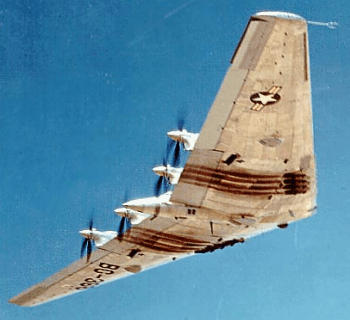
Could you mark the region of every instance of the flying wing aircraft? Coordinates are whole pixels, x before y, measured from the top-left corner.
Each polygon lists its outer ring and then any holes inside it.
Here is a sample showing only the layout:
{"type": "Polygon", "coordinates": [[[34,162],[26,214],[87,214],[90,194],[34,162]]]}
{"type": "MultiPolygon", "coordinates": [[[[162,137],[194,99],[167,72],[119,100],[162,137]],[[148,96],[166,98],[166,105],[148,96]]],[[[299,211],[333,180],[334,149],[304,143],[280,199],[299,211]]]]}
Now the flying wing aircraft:
{"type": "Polygon", "coordinates": [[[102,232],[91,227],[80,232],[86,239],[83,249],[88,248],[88,259],[83,258],[42,282],[12,298],[9,302],[24,306],[34,306],[148,269],[165,263],[196,254],[209,252],[239,243],[243,243],[246,239],[272,229],[286,227],[289,223],[311,216],[315,210],[316,186],[313,140],[308,47],[307,24],[303,18],[294,14],[279,12],[260,12],[251,17],[232,59],[226,75],[199,135],[183,129],[169,132],[169,136],[183,146],[192,153],[183,169],[174,170],[169,166],[157,167],[154,171],[162,176],[169,177],[173,175],[171,183],[176,183],[173,190],[159,196],[126,202],[122,208],[115,211],[132,225],[125,233],[122,226],[117,232],[110,231],[102,232]],[[91,240],[96,242],[97,250],[91,253],[91,240]]]}

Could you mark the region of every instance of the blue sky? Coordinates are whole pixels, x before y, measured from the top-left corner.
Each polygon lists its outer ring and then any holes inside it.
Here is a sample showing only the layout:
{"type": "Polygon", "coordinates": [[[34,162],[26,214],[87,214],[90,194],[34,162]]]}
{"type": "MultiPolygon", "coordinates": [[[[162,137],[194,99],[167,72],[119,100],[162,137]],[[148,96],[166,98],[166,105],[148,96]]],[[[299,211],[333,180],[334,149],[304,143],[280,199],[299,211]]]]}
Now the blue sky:
{"type": "Polygon", "coordinates": [[[350,252],[348,248],[349,202],[349,115],[348,110],[350,86],[348,1],[230,1],[226,0],[122,1],[66,1],[0,0],[0,212],[1,216],[0,233],[0,319],[93,319],[97,317],[106,319],[349,319],[350,252]],[[245,244],[180,261],[60,300],[34,308],[21,308],[6,302],[9,298],[66,266],[79,257],[81,238],[78,231],[86,227],[92,213],[97,228],[113,230],[119,221],[112,211],[122,203],[126,189],[130,198],[152,195],[155,176],[150,169],[162,160],[166,142],[165,133],[176,126],[178,111],[186,113],[186,127],[194,132],[200,129],[226,71],[231,57],[251,14],[262,10],[280,10],[294,12],[310,20],[323,21],[337,20],[340,25],[337,30],[310,26],[309,31],[315,142],[318,173],[318,212],[313,218],[249,240],[245,244]]]}

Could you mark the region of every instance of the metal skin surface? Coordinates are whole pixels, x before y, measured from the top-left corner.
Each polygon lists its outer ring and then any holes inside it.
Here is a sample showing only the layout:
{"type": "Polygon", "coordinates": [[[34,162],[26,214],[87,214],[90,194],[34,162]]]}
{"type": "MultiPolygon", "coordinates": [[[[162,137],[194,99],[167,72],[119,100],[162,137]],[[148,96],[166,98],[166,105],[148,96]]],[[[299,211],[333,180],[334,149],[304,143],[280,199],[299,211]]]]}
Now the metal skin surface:
{"type": "Polygon", "coordinates": [[[131,212],[117,211],[121,216],[132,213],[138,222],[121,237],[116,237],[92,253],[89,262],[81,259],[42,282],[12,298],[10,302],[24,306],[34,306],[148,269],[178,259],[196,254],[209,252],[243,242],[248,238],[311,216],[315,210],[316,186],[312,123],[311,96],[307,31],[307,22],[300,17],[289,13],[265,12],[252,16],[234,54],[227,72],[200,133],[173,193],[168,193],[157,198],[140,199],[124,204],[131,212]],[[150,215],[137,219],[137,211],[142,211],[150,215]]]}

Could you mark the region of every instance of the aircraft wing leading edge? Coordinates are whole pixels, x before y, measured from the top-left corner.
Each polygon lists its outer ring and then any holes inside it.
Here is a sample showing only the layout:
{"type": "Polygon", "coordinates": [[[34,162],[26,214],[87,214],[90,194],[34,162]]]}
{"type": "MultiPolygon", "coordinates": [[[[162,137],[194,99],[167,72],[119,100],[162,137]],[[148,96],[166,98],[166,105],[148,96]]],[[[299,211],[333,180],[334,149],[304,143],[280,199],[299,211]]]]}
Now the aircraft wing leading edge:
{"type": "Polygon", "coordinates": [[[310,79],[308,53],[307,22],[297,16],[271,13],[252,16],[236,50],[225,78],[204,124],[197,142],[171,197],[171,202],[185,204],[190,209],[191,219],[173,219],[159,216],[155,219],[147,219],[127,232],[122,239],[115,238],[94,252],[88,263],[81,259],[47,279],[11,299],[11,303],[26,306],[34,306],[148,269],[181,258],[197,253],[203,253],[240,242],[247,238],[277,227],[283,227],[292,222],[310,216],[315,208],[316,187],[312,124],[310,79]],[[193,215],[195,208],[216,212],[222,221],[206,221],[193,215]]]}

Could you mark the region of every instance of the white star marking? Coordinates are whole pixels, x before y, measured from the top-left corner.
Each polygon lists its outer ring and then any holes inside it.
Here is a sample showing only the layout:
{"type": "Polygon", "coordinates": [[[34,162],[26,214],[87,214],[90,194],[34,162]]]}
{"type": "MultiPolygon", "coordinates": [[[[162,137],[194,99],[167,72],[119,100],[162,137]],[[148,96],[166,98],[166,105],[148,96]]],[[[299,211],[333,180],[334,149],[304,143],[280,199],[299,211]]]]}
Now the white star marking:
{"type": "Polygon", "coordinates": [[[255,102],[260,103],[263,105],[265,105],[270,102],[274,102],[278,101],[274,98],[273,99],[274,94],[266,94],[258,93],[259,97],[253,98],[254,103],[255,102]]]}

